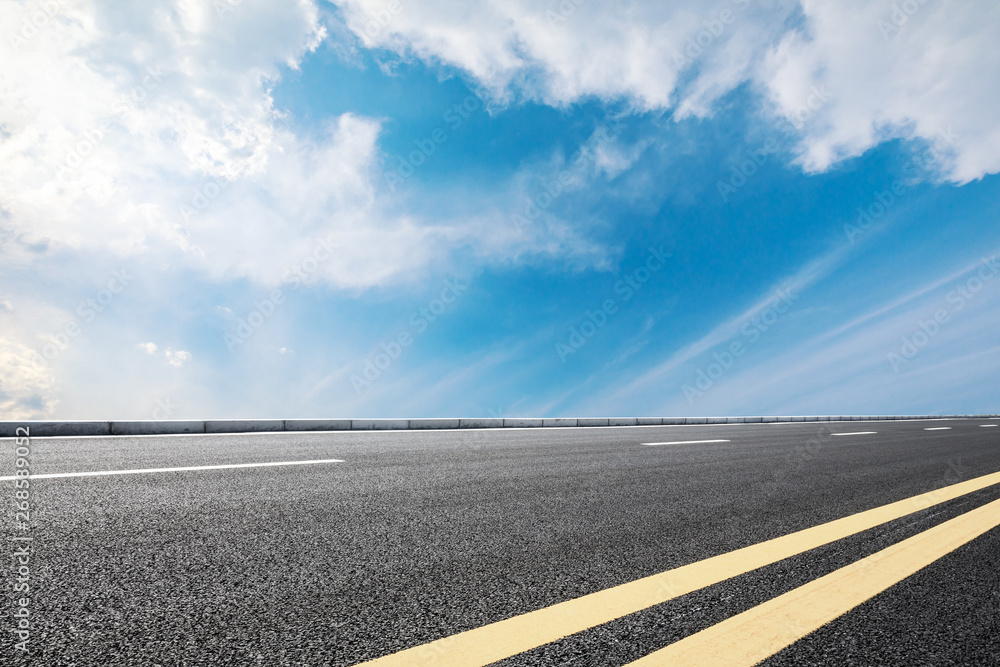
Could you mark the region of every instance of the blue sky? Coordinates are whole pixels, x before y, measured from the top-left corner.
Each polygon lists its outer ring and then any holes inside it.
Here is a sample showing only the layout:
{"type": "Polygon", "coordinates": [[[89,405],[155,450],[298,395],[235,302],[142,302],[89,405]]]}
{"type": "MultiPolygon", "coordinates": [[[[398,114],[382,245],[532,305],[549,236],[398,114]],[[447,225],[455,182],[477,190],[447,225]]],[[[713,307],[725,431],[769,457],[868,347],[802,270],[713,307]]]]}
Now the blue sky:
{"type": "Polygon", "coordinates": [[[126,9],[98,4],[4,2],[2,78],[9,93],[0,113],[0,400],[2,418],[359,417],[950,413],[998,412],[996,311],[1000,303],[1000,124],[995,113],[1000,59],[992,45],[1000,12],[953,3],[863,3],[850,8],[811,2],[538,3],[275,2],[247,0],[242,3],[157,2],[126,9]]]}

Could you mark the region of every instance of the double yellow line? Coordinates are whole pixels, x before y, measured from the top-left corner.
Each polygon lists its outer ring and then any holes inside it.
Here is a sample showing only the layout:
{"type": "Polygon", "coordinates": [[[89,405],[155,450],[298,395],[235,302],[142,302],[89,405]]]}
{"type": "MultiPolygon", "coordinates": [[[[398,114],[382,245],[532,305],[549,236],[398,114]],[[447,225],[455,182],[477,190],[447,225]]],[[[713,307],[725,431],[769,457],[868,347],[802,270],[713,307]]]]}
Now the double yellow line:
{"type": "MultiPolygon", "coordinates": [[[[993,473],[866,511],[474,629],[363,663],[367,667],[413,667],[421,665],[447,667],[482,667],[765,566],[858,533],[927,508],[1000,483],[1000,473],[993,473]]],[[[994,527],[1000,524],[1000,499],[937,526],[633,662],[631,666],[727,664],[752,666],[994,527]]]]}

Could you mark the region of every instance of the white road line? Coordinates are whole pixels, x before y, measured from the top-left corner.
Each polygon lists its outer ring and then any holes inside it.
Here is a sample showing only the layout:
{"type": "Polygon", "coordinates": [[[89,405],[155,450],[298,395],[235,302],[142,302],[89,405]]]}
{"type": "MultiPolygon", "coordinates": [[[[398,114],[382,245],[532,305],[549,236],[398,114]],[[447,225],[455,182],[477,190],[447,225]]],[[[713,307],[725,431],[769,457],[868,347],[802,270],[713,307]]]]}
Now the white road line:
{"type": "Polygon", "coordinates": [[[993,424],[990,424],[986,425],[980,425],[980,427],[996,427],[999,425],[993,424]]]}
{"type": "Polygon", "coordinates": [[[833,433],[830,435],[837,436],[843,436],[860,435],[875,434],[878,432],[870,431],[866,431],[864,432],[859,432],[837,433],[833,433]]]}
{"type": "Polygon", "coordinates": [[[640,443],[644,446],[676,445],[689,444],[718,443],[730,442],[730,440],[722,439],[713,439],[709,440],[678,441],[666,442],[640,443]]]}
{"type": "Polygon", "coordinates": [[[925,427],[924,431],[925,430],[929,431],[946,430],[951,430],[952,427],[925,427]]]}
{"type": "MultiPolygon", "coordinates": [[[[336,459],[292,461],[237,464],[200,466],[122,470],[61,473],[35,474],[30,475],[29,479],[42,479],[99,476],[172,472],[213,470],[260,467],[285,466],[333,463],[341,463],[345,461],[336,459]]],[[[15,481],[18,476],[2,476],[0,481],[15,481]]]]}

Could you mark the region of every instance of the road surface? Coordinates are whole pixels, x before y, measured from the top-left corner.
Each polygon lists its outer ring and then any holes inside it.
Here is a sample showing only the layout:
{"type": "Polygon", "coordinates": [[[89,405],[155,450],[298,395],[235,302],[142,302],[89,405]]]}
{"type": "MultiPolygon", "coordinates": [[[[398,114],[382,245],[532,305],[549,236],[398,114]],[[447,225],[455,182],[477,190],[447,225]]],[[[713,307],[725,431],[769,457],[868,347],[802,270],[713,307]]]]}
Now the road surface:
{"type": "MultiPolygon", "coordinates": [[[[0,491],[7,535],[31,536],[28,652],[14,650],[18,634],[6,632],[4,664],[238,665],[463,665],[620,665],[685,664],[681,650],[709,651],[714,664],[803,665],[1000,664],[1000,517],[990,504],[1000,498],[1000,419],[679,426],[65,438],[30,439],[30,527],[15,528],[14,439],[0,439],[0,491]],[[735,655],[754,646],[759,658],[735,655]]],[[[16,559],[8,572],[8,609],[17,610],[16,559]]]]}

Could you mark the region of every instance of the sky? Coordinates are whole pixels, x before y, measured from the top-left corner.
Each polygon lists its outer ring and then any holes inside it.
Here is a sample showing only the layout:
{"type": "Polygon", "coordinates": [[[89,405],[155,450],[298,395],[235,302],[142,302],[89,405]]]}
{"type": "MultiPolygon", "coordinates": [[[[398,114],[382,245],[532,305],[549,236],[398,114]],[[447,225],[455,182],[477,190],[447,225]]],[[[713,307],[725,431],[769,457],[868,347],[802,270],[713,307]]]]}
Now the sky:
{"type": "Polygon", "coordinates": [[[649,1],[184,0],[125,3],[78,0],[0,1],[0,419],[119,419],[963,414],[1000,413],[1000,263],[1000,92],[1000,4],[917,0],[839,3],[755,0],[649,1]]]}

